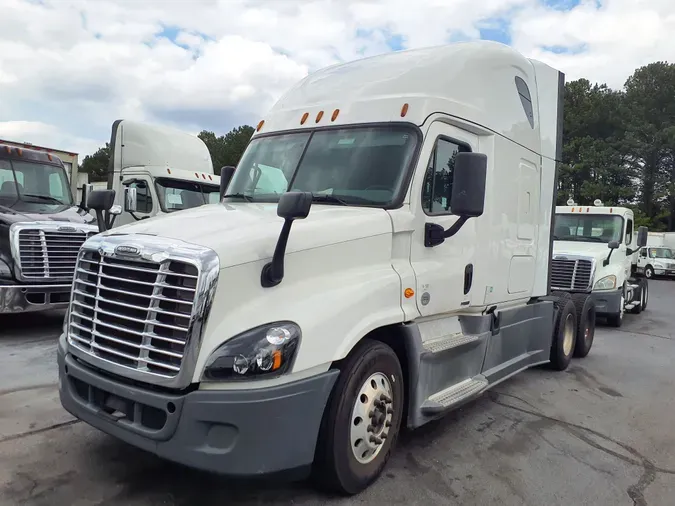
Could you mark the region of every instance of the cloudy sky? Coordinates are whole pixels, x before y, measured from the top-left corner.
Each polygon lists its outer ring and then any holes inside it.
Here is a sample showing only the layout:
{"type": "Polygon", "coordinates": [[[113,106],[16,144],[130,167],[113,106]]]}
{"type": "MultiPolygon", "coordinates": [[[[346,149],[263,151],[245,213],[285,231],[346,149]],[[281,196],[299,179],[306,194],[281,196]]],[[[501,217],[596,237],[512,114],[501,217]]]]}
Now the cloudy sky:
{"type": "Polygon", "coordinates": [[[568,80],[583,77],[619,88],[636,67],[658,60],[675,61],[675,1],[669,0],[0,0],[0,137],[79,152],[82,158],[109,140],[112,121],[121,117],[171,125],[195,133],[204,128],[221,134],[243,123],[254,124],[285,89],[313,70],[334,63],[389,51],[481,38],[508,43],[528,56],[540,59],[566,72],[568,80]]]}

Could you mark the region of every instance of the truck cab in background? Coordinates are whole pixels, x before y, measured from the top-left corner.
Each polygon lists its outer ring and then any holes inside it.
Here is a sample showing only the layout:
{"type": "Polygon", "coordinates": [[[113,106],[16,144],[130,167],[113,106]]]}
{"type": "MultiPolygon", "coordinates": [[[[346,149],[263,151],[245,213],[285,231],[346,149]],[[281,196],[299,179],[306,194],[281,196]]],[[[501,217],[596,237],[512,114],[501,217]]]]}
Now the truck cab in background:
{"type": "Polygon", "coordinates": [[[175,129],[127,120],[118,120],[113,123],[111,135],[108,189],[115,190],[115,203],[124,209],[114,222],[115,227],[157,216],[212,203],[219,203],[219,191],[220,177],[215,175],[209,151],[203,141],[195,136],[175,129]]]}
{"type": "Polygon", "coordinates": [[[557,206],[553,234],[554,239],[551,278],[551,289],[577,293],[590,294],[595,303],[598,316],[605,317],[610,325],[617,327],[622,326],[625,309],[638,314],[646,308],[648,299],[648,285],[646,280],[633,276],[640,248],[645,245],[647,238],[647,227],[642,227],[634,234],[634,214],[630,208],[605,206],[597,199],[592,206],[576,205],[571,199],[566,206],[557,206]]]}
{"type": "Polygon", "coordinates": [[[644,275],[647,279],[651,279],[655,276],[675,276],[675,233],[657,232],[649,232],[648,234],[646,246],[640,249],[636,258],[636,271],[644,275]]]}
{"type": "Polygon", "coordinates": [[[85,205],[74,202],[66,171],[60,159],[55,155],[42,151],[0,144],[0,314],[66,308],[70,299],[70,291],[79,249],[85,240],[98,232],[94,216],[88,212],[85,205]]]}

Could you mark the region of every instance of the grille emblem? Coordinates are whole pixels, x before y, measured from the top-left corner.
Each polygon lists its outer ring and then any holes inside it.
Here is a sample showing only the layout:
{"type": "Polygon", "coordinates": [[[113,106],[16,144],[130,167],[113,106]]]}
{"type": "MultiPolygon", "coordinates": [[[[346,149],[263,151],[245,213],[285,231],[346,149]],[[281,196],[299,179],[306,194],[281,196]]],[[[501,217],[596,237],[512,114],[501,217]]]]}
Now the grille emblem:
{"type": "Polygon", "coordinates": [[[76,230],[76,228],[75,227],[65,226],[61,226],[56,229],[60,232],[75,232],[76,230]]]}
{"type": "Polygon", "coordinates": [[[115,248],[115,254],[121,255],[132,256],[139,256],[141,251],[139,247],[131,245],[120,245],[115,248]]]}

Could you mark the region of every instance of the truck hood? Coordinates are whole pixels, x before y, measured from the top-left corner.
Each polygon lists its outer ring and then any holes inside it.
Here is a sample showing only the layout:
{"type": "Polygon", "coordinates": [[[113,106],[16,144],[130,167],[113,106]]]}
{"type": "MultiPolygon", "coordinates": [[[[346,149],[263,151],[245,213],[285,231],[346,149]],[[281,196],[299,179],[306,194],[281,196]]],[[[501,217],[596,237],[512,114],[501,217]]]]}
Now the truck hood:
{"type": "Polygon", "coordinates": [[[574,241],[554,241],[553,248],[553,255],[576,255],[585,256],[597,259],[605,259],[609,254],[609,246],[605,243],[582,242],[574,241]]]}
{"type": "Polygon", "coordinates": [[[16,214],[10,213],[0,206],[0,224],[8,226],[14,223],[22,222],[45,221],[59,221],[83,224],[89,224],[94,222],[95,218],[91,215],[87,213],[81,213],[78,207],[72,206],[53,213],[45,213],[17,212],[16,214]]]}
{"type": "MultiPolygon", "coordinates": [[[[219,256],[221,268],[271,258],[284,220],[277,216],[277,204],[247,203],[206,205],[159,216],[113,229],[103,234],[118,236],[133,234],[141,234],[167,237],[212,248],[219,256]]],[[[307,218],[293,223],[286,250],[286,254],[379,235],[392,233],[392,223],[388,212],[383,209],[314,204],[307,218]]]]}

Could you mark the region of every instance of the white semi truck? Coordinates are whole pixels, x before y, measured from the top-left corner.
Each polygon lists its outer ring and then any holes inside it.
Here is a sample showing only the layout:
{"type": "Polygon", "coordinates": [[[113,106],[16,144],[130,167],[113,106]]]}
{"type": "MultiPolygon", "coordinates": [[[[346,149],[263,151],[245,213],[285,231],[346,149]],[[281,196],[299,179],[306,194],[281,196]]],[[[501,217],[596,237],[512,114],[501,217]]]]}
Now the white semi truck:
{"type": "Polygon", "coordinates": [[[564,75],[497,42],[472,42],[389,54],[331,67],[310,75],[288,91],[260,123],[237,168],[222,172],[222,202],[122,227],[92,237],[81,248],[71,303],[58,348],[61,403],[72,415],[126,442],[189,466],[236,476],[312,470],[320,483],[349,495],[363,490],[383,472],[403,424],[413,429],[441,416],[523,370],[542,363],[564,370],[573,356],[584,357],[592,347],[594,324],[592,298],[550,293],[552,236],[557,162],[561,155],[564,75]]]}
{"type": "Polygon", "coordinates": [[[597,199],[592,206],[577,205],[571,201],[565,206],[556,207],[551,285],[554,290],[562,290],[573,293],[590,294],[594,301],[597,315],[606,318],[610,326],[621,327],[626,309],[638,314],[648,306],[648,283],[646,279],[634,276],[639,250],[646,244],[648,231],[646,227],[640,227],[638,232],[634,233],[634,214],[630,208],[605,206],[597,199]]]}
{"type": "MultiPolygon", "coordinates": [[[[108,177],[108,188],[115,191],[115,203],[123,208],[122,214],[117,217],[113,226],[117,227],[145,219],[199,206],[218,202],[220,177],[215,174],[210,154],[204,142],[194,135],[174,129],[130,120],[116,120],[112,127],[110,147],[110,161],[108,177]]],[[[93,190],[90,186],[87,194],[93,190]]]]}

